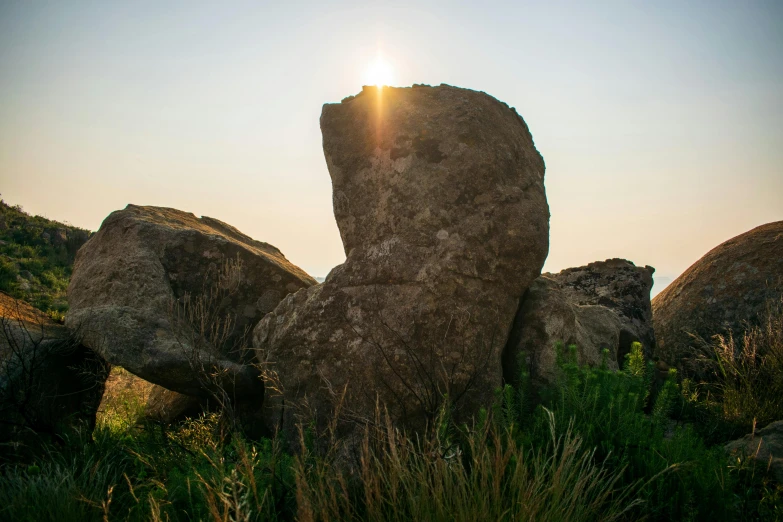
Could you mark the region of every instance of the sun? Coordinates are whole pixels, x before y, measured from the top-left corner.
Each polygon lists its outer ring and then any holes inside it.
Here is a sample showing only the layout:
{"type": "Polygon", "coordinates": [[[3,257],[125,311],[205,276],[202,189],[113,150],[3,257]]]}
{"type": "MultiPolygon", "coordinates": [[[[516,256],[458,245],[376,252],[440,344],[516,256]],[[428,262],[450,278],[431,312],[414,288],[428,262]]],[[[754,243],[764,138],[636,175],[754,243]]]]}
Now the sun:
{"type": "Polygon", "coordinates": [[[380,87],[391,85],[394,79],[393,68],[383,57],[379,52],[375,59],[368,66],[365,77],[365,85],[374,85],[380,87]]]}

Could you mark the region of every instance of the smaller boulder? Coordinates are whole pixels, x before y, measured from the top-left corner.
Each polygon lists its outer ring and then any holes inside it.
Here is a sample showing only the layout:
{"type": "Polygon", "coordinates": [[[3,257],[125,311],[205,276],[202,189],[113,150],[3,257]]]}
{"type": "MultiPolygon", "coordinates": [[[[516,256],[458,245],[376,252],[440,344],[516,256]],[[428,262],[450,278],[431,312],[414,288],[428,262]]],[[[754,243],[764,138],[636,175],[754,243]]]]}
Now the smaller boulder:
{"type": "Polygon", "coordinates": [[[31,432],[60,441],[66,434],[82,429],[92,432],[110,366],[103,359],[80,343],[77,335],[67,331],[65,327],[50,320],[45,314],[25,303],[0,292],[0,442],[24,441],[31,432]]]}
{"type": "Polygon", "coordinates": [[[747,329],[761,323],[768,312],[769,305],[783,299],[783,220],[762,225],[726,241],[711,250],[692,265],[653,299],[652,303],[657,343],[656,355],[670,364],[687,371],[694,371],[687,362],[695,357],[704,342],[708,342],[716,335],[730,335],[740,338],[747,329]]]}
{"type": "Polygon", "coordinates": [[[114,364],[120,366],[146,380],[186,395],[209,397],[212,387],[220,388],[236,397],[244,396],[261,404],[264,392],[258,371],[252,364],[253,353],[246,350],[246,341],[254,325],[288,293],[316,284],[315,280],[289,262],[277,248],[249,237],[227,224],[209,217],[198,218],[192,214],[169,208],[128,205],[124,210],[115,211],[105,219],[99,231],[88,240],[77,254],[68,291],[69,312],[66,318],[66,326],[83,330],[85,344],[114,364]]]}
{"type": "Polygon", "coordinates": [[[743,457],[751,457],[759,464],[768,469],[779,483],[783,484],[783,420],[772,423],[754,433],[748,434],[741,438],[728,443],[724,446],[725,450],[731,454],[743,457]]]}
{"type": "Polygon", "coordinates": [[[555,383],[557,371],[557,345],[577,345],[579,364],[599,365],[604,359],[603,350],[607,348],[606,363],[611,370],[621,367],[634,342],[640,342],[647,357],[651,355],[655,342],[650,301],[653,267],[637,267],[629,261],[618,258],[564,270],[557,274],[546,273],[536,279],[521,301],[503,358],[504,381],[517,384],[522,368],[529,368],[534,387],[538,388],[555,383]]]}

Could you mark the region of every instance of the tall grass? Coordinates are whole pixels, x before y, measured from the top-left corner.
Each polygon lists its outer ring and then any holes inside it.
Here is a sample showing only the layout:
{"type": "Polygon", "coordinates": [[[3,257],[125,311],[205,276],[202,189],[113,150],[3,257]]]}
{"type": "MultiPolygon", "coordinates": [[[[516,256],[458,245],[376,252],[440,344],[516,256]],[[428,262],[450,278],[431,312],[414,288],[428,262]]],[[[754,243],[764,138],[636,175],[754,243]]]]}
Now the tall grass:
{"type": "Polygon", "coordinates": [[[359,464],[351,469],[327,459],[313,459],[306,453],[296,459],[298,519],[304,521],[350,520],[385,521],[429,520],[434,521],[496,521],[515,520],[556,521],[618,520],[633,513],[641,502],[634,497],[635,487],[619,485],[622,470],[611,471],[596,461],[594,451],[583,447],[583,439],[574,433],[571,424],[561,433],[557,428],[554,414],[548,412],[550,439],[547,445],[536,449],[519,444],[513,433],[499,430],[496,423],[486,422],[471,429],[463,428],[458,435],[461,442],[452,441],[441,429],[423,440],[404,436],[394,429],[387,415],[382,427],[367,427],[361,446],[359,464]]]}
{"type": "Polygon", "coordinates": [[[14,469],[6,468],[0,476],[0,519],[11,521],[26,522],[55,521],[100,520],[102,508],[110,503],[112,486],[122,477],[116,475],[116,467],[110,463],[96,459],[94,455],[90,455],[85,458],[63,459],[57,458],[34,465],[14,469]]]}
{"type": "Polygon", "coordinates": [[[740,460],[730,460],[720,446],[709,447],[691,426],[675,420],[685,401],[673,373],[660,386],[655,384],[652,364],[643,358],[640,346],[634,346],[622,371],[577,366],[572,350],[564,350],[559,361],[562,377],[558,385],[545,392],[542,406],[530,401],[529,376],[522,374],[520,387],[499,389],[494,407],[481,413],[470,426],[452,424],[444,411],[427,432],[414,437],[396,429],[382,407],[357,440],[335,440],[324,454],[303,426],[300,432],[302,452],[292,456],[279,439],[248,440],[213,412],[170,426],[143,421],[141,402],[117,393],[106,405],[91,441],[76,439],[61,447],[52,446],[23,462],[4,463],[0,468],[0,520],[41,521],[254,521],[258,520],[347,521],[449,520],[466,521],[501,520],[571,521],[606,520],[774,520],[783,513],[783,490],[759,470],[740,460]]]}
{"type": "Polygon", "coordinates": [[[27,521],[34,522],[50,520],[74,521],[79,520],[102,520],[110,507],[114,486],[123,480],[123,470],[128,467],[129,459],[114,438],[106,439],[98,432],[93,444],[86,444],[86,440],[77,438],[70,440],[68,445],[62,448],[50,446],[32,462],[7,464],[0,468],[0,520],[27,521]]]}
{"type": "Polygon", "coordinates": [[[440,426],[424,438],[409,437],[393,428],[387,416],[375,427],[368,427],[358,449],[358,460],[353,468],[333,453],[318,455],[312,446],[294,459],[277,440],[248,441],[239,435],[224,433],[217,414],[207,414],[174,427],[135,423],[106,416],[94,433],[94,443],[56,448],[32,462],[4,466],[0,481],[0,520],[70,521],[111,520],[471,520],[617,520],[639,508],[633,488],[618,484],[622,472],[604,467],[569,424],[559,430],[552,413],[548,444],[535,448],[519,443],[513,431],[505,431],[487,415],[479,426],[455,428],[443,419],[440,426]]]}
{"type": "Polygon", "coordinates": [[[712,432],[707,434],[717,441],[723,441],[749,433],[757,426],[762,427],[774,421],[783,419],[783,333],[783,299],[770,303],[760,324],[750,327],[740,336],[735,338],[732,334],[717,335],[703,349],[703,354],[697,361],[698,369],[707,377],[700,382],[687,384],[691,405],[696,407],[700,415],[699,421],[703,425],[711,427],[712,432]]]}
{"type": "Polygon", "coordinates": [[[248,442],[236,433],[227,438],[216,414],[208,414],[169,429],[161,425],[141,425],[128,421],[99,425],[93,435],[93,442],[74,441],[62,448],[52,447],[32,462],[5,464],[0,473],[0,520],[44,521],[167,520],[260,520],[292,519],[293,511],[293,460],[271,441],[248,442]],[[134,426],[127,431],[118,430],[118,426],[134,426]]]}

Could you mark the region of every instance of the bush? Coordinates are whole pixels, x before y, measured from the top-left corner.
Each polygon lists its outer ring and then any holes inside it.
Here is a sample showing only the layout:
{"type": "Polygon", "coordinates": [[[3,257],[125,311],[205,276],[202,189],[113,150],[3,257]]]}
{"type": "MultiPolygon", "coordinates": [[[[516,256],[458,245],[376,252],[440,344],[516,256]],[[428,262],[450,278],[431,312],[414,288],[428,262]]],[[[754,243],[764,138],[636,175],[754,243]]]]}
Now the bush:
{"type": "Polygon", "coordinates": [[[4,257],[0,257],[0,290],[8,293],[13,291],[18,272],[14,263],[4,257]]]}
{"type": "MultiPolygon", "coordinates": [[[[552,411],[557,424],[563,425],[573,421],[573,430],[583,438],[586,447],[594,447],[597,461],[622,474],[620,484],[626,487],[641,483],[640,495],[644,502],[644,514],[652,520],[734,520],[736,513],[731,492],[734,478],[728,475],[728,459],[721,448],[708,448],[692,427],[675,424],[669,416],[681,398],[673,370],[655,395],[650,394],[654,383],[654,365],[644,361],[641,344],[634,343],[622,371],[609,371],[605,363],[598,368],[580,367],[576,361],[576,347],[559,348],[560,378],[556,385],[542,394],[547,409],[539,408],[531,416],[524,413],[530,410],[523,405],[519,414],[512,411],[518,407],[511,389],[502,394],[505,417],[529,428],[523,436],[535,446],[540,446],[547,437],[548,411],[552,411]]],[[[523,384],[528,375],[523,375],[523,384]]]]}

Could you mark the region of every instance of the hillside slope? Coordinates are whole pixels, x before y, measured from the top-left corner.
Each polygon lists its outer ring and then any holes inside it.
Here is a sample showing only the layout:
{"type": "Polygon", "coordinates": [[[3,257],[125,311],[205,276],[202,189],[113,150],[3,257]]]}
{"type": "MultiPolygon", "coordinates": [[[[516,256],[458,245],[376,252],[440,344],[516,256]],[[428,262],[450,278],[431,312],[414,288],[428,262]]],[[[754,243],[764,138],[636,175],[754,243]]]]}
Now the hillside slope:
{"type": "Polygon", "coordinates": [[[67,309],[66,292],[76,252],[87,240],[91,235],[90,231],[71,226],[39,216],[32,216],[24,211],[20,205],[12,206],[0,199],[0,290],[16,298],[25,300],[37,308],[59,319],[67,309]]]}

